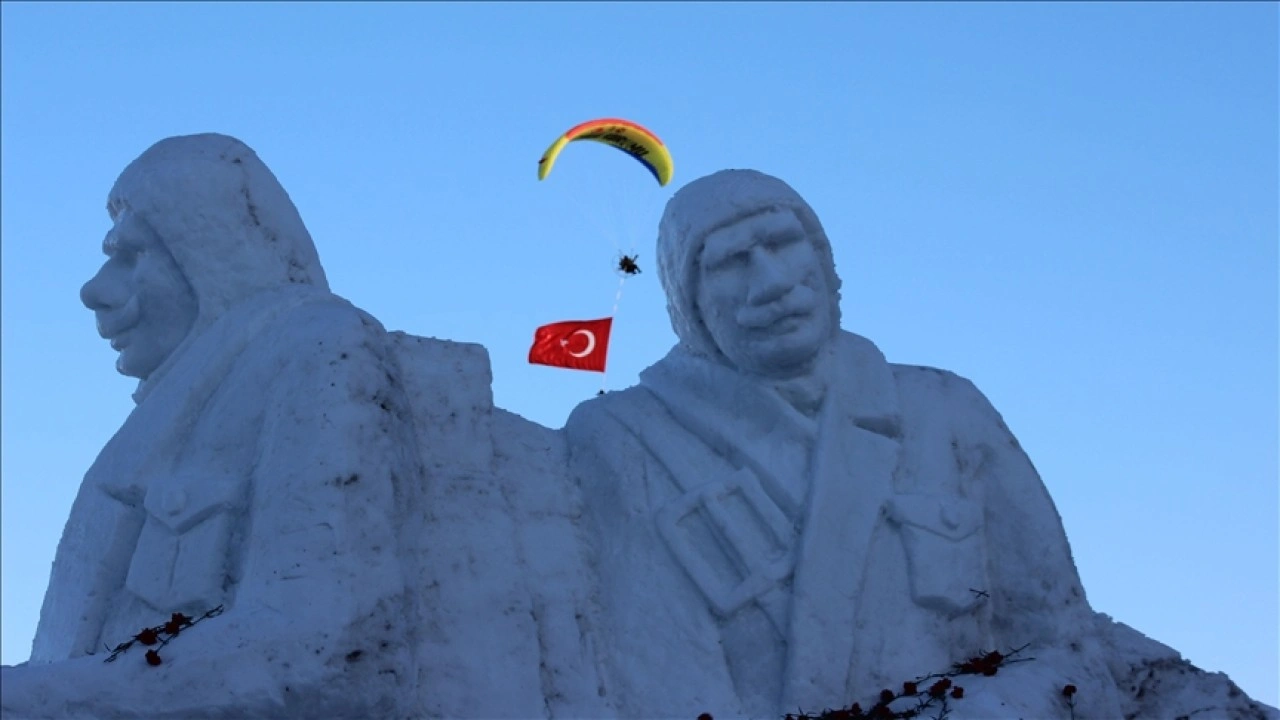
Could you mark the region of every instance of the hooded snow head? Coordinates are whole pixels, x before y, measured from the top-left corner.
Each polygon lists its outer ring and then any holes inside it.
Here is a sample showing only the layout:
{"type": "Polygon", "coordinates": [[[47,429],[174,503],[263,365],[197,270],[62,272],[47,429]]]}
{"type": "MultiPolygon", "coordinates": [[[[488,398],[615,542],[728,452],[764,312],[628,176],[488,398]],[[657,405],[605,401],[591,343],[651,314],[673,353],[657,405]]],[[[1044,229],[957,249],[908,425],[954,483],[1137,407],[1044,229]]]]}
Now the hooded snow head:
{"type": "Polygon", "coordinates": [[[773,210],[791,210],[800,221],[821,262],[830,294],[833,334],[840,328],[839,292],[840,280],[836,273],[830,243],[814,211],[795,190],[778,178],[753,170],[721,170],[688,183],[669,200],[660,223],[657,244],[658,276],[667,297],[667,306],[673,329],[683,346],[695,354],[722,359],[722,355],[706,327],[697,306],[700,259],[706,238],[712,233],[755,215],[773,210]]]}
{"type": "Polygon", "coordinates": [[[215,134],[170,137],[151,146],[122,172],[109,194],[107,210],[117,224],[125,214],[136,216],[150,226],[169,250],[194,291],[200,309],[190,334],[196,334],[232,307],[260,291],[291,284],[308,284],[327,290],[327,280],[311,238],[293,202],[273,174],[250,148],[233,137],[215,134]]]}

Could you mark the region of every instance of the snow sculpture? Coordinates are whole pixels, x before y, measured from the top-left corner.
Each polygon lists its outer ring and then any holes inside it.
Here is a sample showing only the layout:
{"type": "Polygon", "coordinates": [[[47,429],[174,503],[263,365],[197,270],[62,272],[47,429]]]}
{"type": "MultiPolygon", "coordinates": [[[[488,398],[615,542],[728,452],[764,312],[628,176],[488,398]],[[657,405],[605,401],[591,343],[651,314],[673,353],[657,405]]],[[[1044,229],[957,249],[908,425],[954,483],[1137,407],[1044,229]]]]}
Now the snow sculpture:
{"type": "MultiPolygon", "coordinates": [[[[994,408],[971,383],[947,371],[888,363],[872,342],[840,328],[839,287],[830,244],[810,205],[781,180],[753,171],[732,169],[692,181],[669,201],[658,231],[658,267],[678,345],[641,375],[640,385],[582,403],[567,422],[572,473],[581,485],[599,579],[601,644],[612,707],[626,717],[780,717],[785,713],[873,705],[881,690],[932,672],[944,672],[978,652],[1023,647],[1036,659],[966,682],[970,692],[952,706],[951,718],[1069,717],[1062,689],[1074,684],[1075,718],[1173,717],[1200,707],[1138,700],[1132,670],[1163,651],[1139,650],[1135,634],[1090,610],[1059,517],[1036,471],[994,408]]],[[[1222,693],[1220,713],[1260,712],[1257,705],[1222,693]]],[[[1227,691],[1230,682],[1196,671],[1211,686],[1227,691]]]]}
{"type": "Polygon", "coordinates": [[[1067,681],[1079,687],[1076,717],[1167,718],[1205,707],[1209,716],[1273,718],[1224,679],[1194,670],[1171,650],[1088,609],[1053,503],[1001,419],[971,384],[946,372],[888,364],[869,341],[839,329],[838,288],[830,247],[812,210],[785,184],[757,173],[728,171],[694,182],[674,197],[661,224],[659,271],[681,343],[633,388],[585,403],[558,432],[494,407],[487,354],[481,346],[386,332],[376,320],[330,292],[307,230],[285,191],[250,148],[222,135],[161,140],[126,168],[110,194],[106,263],[81,294],[119,355],[117,369],[138,379],[137,406],[86,473],[59,546],[29,663],[0,668],[0,716],[7,720],[107,718],[451,718],[760,717],[837,705],[981,649],[1032,643],[1037,660],[977,681],[950,718],[1066,717],[1057,689],[1067,681]],[[164,624],[165,645],[140,630],[164,624]]]}
{"type": "Polygon", "coordinates": [[[108,260],[82,290],[82,301],[96,313],[99,332],[119,351],[118,371],[139,378],[135,408],[86,474],[59,545],[29,664],[4,669],[6,715],[103,716],[118,713],[169,716],[280,714],[303,704],[326,708],[331,715],[394,715],[414,661],[401,624],[408,608],[396,503],[420,474],[405,397],[392,347],[378,321],[331,293],[311,239],[289,196],[253,151],[233,138],[211,134],[170,138],[155,144],[125,169],[108,196],[113,225],[103,245],[108,260]],[[220,606],[223,614],[187,630],[159,653],[160,667],[146,666],[139,643],[113,665],[102,662],[111,649],[178,613],[196,619],[220,606]],[[43,710],[10,705],[33,698],[49,703],[43,710]]]}
{"type": "Polygon", "coordinates": [[[287,193],[253,151],[232,137],[203,135],[162,140],[129,165],[110,192],[107,261],[81,294],[119,355],[117,369],[138,379],[137,406],[85,476],[58,549],[30,662],[1,669],[3,719],[129,717],[339,718],[600,716],[604,713],[586,612],[590,590],[575,523],[581,508],[566,470],[564,435],[493,407],[487,352],[481,346],[385,331],[375,319],[330,292],[310,237],[287,193]],[[140,631],[172,620],[175,612],[197,621],[153,638],[140,631]],[[132,640],[132,645],[110,663],[113,649],[132,640]]]}

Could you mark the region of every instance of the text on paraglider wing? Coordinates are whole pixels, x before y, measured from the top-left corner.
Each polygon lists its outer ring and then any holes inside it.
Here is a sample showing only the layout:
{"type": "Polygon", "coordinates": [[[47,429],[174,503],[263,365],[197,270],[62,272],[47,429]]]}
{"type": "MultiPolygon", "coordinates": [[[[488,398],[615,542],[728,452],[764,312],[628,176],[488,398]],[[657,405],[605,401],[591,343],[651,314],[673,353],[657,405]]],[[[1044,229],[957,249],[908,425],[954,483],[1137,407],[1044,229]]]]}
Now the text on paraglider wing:
{"type": "Polygon", "coordinates": [[[624,129],[616,128],[608,128],[602,131],[583,134],[579,139],[589,139],[604,142],[638,157],[642,157],[649,154],[649,149],[643,145],[629,139],[624,129]]]}

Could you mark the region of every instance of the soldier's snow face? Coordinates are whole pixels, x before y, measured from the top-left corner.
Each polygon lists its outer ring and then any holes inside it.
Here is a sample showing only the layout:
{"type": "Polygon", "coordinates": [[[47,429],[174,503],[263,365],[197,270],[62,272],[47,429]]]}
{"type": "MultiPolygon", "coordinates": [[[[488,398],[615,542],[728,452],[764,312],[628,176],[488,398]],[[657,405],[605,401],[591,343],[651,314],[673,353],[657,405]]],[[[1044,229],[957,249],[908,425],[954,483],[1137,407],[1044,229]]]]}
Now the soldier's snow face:
{"type": "Polygon", "coordinates": [[[103,241],[103,250],[107,259],[99,270],[82,288],[80,293],[83,304],[95,313],[98,332],[119,353],[115,367],[123,375],[145,379],[168,358],[188,334],[197,315],[198,307],[194,292],[170,252],[146,223],[127,212],[120,216],[103,241]]]}
{"type": "Polygon", "coordinates": [[[787,209],[756,214],[708,235],[700,259],[697,304],[701,318],[722,353],[740,370],[767,377],[792,377],[808,372],[819,351],[832,335],[832,318],[830,292],[819,254],[796,215],[787,209]]]}

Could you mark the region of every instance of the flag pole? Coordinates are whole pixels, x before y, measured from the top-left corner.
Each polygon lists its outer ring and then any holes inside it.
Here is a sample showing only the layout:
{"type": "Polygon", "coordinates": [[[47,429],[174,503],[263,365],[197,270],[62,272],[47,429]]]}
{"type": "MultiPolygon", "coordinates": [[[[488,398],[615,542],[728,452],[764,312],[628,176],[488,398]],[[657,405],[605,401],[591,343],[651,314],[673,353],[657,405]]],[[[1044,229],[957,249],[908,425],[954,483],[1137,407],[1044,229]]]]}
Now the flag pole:
{"type": "MultiPolygon", "coordinates": [[[[609,317],[613,320],[616,316],[622,295],[626,278],[626,274],[620,275],[620,280],[616,294],[613,307],[609,317]]],[[[605,381],[606,375],[602,371],[602,381],[601,388],[598,395],[603,395],[605,391],[605,381]]],[[[606,369],[607,372],[607,364],[606,369]]]]}

